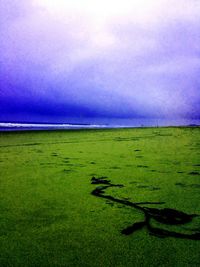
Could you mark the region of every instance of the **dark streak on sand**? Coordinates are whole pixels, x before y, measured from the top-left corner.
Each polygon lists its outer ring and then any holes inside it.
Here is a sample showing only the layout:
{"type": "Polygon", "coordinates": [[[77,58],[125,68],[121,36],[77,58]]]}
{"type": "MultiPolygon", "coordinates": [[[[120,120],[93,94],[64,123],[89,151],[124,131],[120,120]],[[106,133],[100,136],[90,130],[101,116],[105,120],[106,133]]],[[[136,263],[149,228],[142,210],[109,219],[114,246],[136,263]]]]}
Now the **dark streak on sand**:
{"type": "Polygon", "coordinates": [[[144,221],[135,223],[127,227],[120,232],[125,235],[129,235],[133,233],[138,230],[140,230],[146,227],[150,234],[162,238],[169,237],[182,238],[196,240],[200,240],[200,232],[195,232],[191,234],[185,234],[167,230],[152,226],[151,221],[155,220],[160,223],[166,225],[182,225],[191,222],[194,217],[199,216],[195,214],[187,214],[181,211],[169,208],[165,208],[161,209],[145,207],[140,205],[149,204],[163,204],[166,202],[141,202],[137,203],[131,202],[125,199],[119,199],[114,197],[110,195],[105,195],[105,190],[110,187],[118,187],[120,188],[124,186],[121,184],[112,184],[110,180],[107,180],[103,177],[100,178],[92,177],[91,182],[93,184],[104,184],[96,187],[91,193],[93,195],[97,197],[103,198],[109,200],[105,203],[115,202],[138,210],[144,213],[144,221]]]}
{"type": "Polygon", "coordinates": [[[189,172],[189,175],[200,175],[200,173],[196,171],[191,171],[193,172],[189,172]]]}
{"type": "Polygon", "coordinates": [[[179,182],[174,184],[177,186],[186,187],[196,188],[200,188],[200,184],[187,184],[189,185],[179,182]]]}
{"type": "Polygon", "coordinates": [[[138,168],[148,168],[148,166],[144,165],[137,165],[138,168]]]}

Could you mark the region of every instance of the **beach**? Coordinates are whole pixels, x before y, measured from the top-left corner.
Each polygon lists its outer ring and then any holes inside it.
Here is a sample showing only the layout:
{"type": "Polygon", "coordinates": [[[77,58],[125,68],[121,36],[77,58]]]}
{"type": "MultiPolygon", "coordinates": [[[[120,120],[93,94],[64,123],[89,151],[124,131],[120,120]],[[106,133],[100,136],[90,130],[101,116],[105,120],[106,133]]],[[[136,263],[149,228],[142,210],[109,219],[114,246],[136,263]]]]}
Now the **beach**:
{"type": "Polygon", "coordinates": [[[121,267],[132,266],[200,266],[199,254],[200,246],[199,236],[200,228],[200,191],[200,127],[147,127],[147,128],[107,129],[94,129],[59,131],[34,131],[0,132],[0,136],[1,222],[1,266],[117,266],[121,267]],[[144,224],[139,224],[137,229],[129,234],[123,230],[136,223],[145,222],[145,216],[149,216],[151,228],[144,224]],[[143,208],[146,213],[141,210],[137,209],[136,205],[143,208]],[[164,215],[158,215],[158,211],[163,211],[164,215]],[[178,222],[183,217],[188,220],[178,222]],[[153,229],[161,229],[157,233],[153,229]],[[169,224],[168,217],[172,218],[169,224]],[[131,205],[127,203],[140,203],[131,205]],[[165,214],[170,211],[172,215],[165,214]]]}

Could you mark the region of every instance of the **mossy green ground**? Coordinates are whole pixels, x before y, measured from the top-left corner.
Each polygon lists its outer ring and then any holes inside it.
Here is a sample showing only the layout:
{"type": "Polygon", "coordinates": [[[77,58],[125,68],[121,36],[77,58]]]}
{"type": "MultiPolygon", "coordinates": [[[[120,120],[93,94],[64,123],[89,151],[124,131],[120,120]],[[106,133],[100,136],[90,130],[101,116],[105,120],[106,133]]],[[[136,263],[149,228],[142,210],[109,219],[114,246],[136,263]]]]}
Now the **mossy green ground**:
{"type": "MultiPolygon", "coordinates": [[[[64,131],[22,132],[0,133],[0,158],[1,202],[0,206],[1,222],[0,228],[1,238],[1,259],[0,266],[88,266],[96,267],[101,266],[132,266],[200,266],[200,241],[172,238],[161,238],[150,235],[147,230],[143,229],[128,236],[122,235],[120,231],[135,222],[142,220],[143,214],[137,210],[118,204],[110,204],[105,200],[91,195],[91,191],[96,187],[90,183],[92,176],[98,177],[105,176],[114,183],[124,184],[125,188],[109,188],[109,194],[119,198],[128,198],[133,202],[146,201],[162,201],[166,203],[155,207],[164,207],[176,209],[190,214],[195,213],[200,214],[200,128],[140,128],[136,129],[64,131]]],[[[180,232],[188,232],[191,227],[200,230],[200,217],[196,217],[192,222],[183,226],[169,226],[168,229],[180,232]]]]}

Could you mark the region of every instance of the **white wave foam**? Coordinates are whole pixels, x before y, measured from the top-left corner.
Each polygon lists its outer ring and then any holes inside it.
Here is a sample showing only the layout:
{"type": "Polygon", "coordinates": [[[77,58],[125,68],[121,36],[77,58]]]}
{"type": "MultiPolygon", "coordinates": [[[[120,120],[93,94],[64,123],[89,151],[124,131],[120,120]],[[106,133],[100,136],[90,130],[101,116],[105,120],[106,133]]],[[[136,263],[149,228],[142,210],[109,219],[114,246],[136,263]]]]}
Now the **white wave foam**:
{"type": "Polygon", "coordinates": [[[64,128],[62,129],[67,128],[65,129],[70,128],[106,128],[109,126],[107,125],[88,124],[55,124],[51,124],[33,123],[11,123],[7,122],[9,123],[0,123],[0,127],[3,128],[64,128]]]}

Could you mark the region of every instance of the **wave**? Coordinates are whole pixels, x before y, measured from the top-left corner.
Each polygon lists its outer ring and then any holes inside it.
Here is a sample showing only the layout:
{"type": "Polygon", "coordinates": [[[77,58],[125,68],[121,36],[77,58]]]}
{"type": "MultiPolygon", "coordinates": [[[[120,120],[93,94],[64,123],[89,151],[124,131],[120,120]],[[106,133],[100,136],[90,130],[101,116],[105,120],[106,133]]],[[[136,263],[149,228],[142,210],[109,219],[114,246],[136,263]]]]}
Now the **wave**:
{"type": "Polygon", "coordinates": [[[5,123],[0,123],[0,130],[39,130],[46,129],[50,130],[50,129],[54,130],[59,129],[89,129],[108,128],[120,128],[126,127],[128,126],[116,125],[99,124],[72,124],[68,123],[58,124],[37,123],[14,123],[9,122],[5,123]]]}

